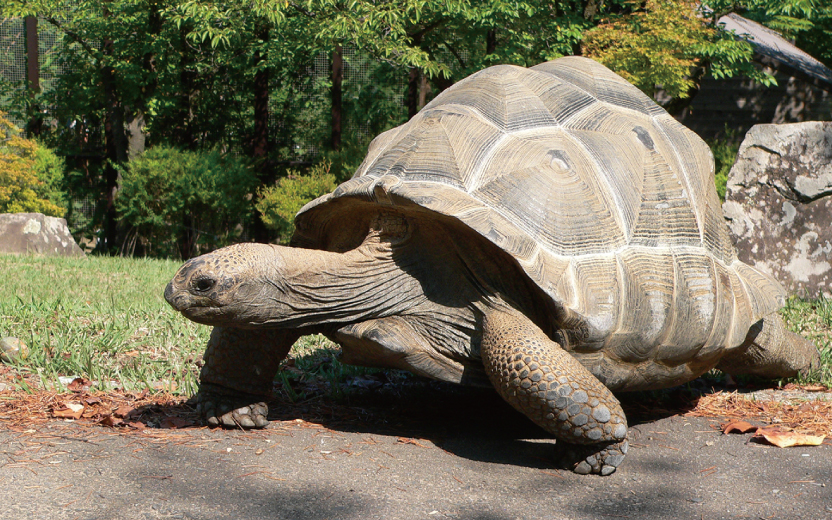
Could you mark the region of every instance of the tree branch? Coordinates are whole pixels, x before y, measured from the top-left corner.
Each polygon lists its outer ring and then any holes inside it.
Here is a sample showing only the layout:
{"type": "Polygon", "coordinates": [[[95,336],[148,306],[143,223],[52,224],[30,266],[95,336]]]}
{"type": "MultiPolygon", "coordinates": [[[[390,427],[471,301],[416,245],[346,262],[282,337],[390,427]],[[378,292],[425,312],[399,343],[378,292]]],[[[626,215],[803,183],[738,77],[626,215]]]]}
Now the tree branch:
{"type": "Polygon", "coordinates": [[[73,31],[67,28],[58,20],[52,17],[44,17],[43,19],[50,23],[69,37],[74,41],[79,44],[100,64],[100,59],[98,51],[90,45],[79,35],[73,31]]]}

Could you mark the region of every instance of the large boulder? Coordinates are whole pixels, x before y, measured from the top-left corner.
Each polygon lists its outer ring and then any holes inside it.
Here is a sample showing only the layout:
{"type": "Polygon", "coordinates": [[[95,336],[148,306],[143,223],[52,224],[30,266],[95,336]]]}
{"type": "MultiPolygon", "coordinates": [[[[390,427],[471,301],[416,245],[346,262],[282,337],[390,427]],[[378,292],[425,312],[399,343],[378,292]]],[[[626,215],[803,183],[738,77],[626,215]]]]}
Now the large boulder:
{"type": "Polygon", "coordinates": [[[10,214],[0,214],[0,253],[31,254],[40,254],[52,256],[85,256],[85,254],[74,240],[67,226],[66,220],[62,218],[51,217],[38,213],[14,213],[10,214]]]}
{"type": "Polygon", "coordinates": [[[790,124],[763,124],[752,127],[740,147],[737,161],[729,175],[725,202],[723,209],[741,260],[773,275],[792,293],[806,297],[832,294],[832,122],[807,122],[790,124]]]}

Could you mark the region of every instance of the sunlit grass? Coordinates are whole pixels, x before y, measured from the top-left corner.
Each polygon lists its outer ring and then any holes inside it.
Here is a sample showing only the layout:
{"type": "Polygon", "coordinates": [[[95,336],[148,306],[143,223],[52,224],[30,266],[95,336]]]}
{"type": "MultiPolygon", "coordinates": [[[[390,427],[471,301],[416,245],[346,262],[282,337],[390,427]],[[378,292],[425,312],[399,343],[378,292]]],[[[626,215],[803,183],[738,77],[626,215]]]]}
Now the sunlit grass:
{"type": "Polygon", "coordinates": [[[797,382],[806,383],[820,383],[832,388],[832,299],[821,297],[813,300],[790,298],[781,312],[789,328],[793,331],[802,335],[815,343],[820,352],[821,360],[821,367],[818,372],[807,377],[799,377],[797,382]]]}
{"type": "Polygon", "coordinates": [[[197,368],[192,361],[202,352],[210,330],[182,318],[167,305],[162,296],[165,285],[178,267],[179,262],[139,259],[94,257],[77,259],[0,255],[0,272],[5,274],[0,282],[0,335],[17,337],[29,346],[29,357],[18,362],[17,369],[22,373],[37,373],[44,387],[60,390],[64,387],[59,378],[77,376],[96,381],[99,388],[119,387],[127,390],[166,387],[186,393],[196,389],[197,368]]]}

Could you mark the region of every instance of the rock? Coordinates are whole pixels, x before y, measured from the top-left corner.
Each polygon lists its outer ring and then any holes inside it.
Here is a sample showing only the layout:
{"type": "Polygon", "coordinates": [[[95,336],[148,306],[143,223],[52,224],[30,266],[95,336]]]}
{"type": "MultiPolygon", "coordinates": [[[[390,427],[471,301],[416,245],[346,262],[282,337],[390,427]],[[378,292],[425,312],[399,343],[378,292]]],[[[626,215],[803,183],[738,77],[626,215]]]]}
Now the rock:
{"type": "Polygon", "coordinates": [[[28,356],[29,351],[27,346],[19,339],[15,337],[4,337],[0,339],[0,360],[7,363],[21,360],[25,360],[28,356]]]}
{"type": "Polygon", "coordinates": [[[763,124],[752,127],[740,147],[737,161],[729,175],[725,202],[723,208],[740,260],[773,275],[793,294],[811,298],[832,294],[832,122],[807,122],[791,124],[763,124]]]}
{"type": "Polygon", "coordinates": [[[62,218],[51,217],[38,213],[16,213],[12,214],[0,214],[0,253],[29,254],[39,254],[51,256],[86,256],[74,240],[67,226],[66,220],[62,218]]]}

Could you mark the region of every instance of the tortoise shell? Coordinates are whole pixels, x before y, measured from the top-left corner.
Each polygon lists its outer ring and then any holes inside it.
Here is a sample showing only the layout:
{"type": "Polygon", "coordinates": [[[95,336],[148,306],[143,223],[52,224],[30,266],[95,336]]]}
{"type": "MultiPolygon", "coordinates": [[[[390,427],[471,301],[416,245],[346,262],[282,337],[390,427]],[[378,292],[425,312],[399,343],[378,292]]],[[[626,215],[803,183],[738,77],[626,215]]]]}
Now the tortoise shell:
{"type": "Polygon", "coordinates": [[[505,65],[491,67],[464,79],[439,95],[409,122],[377,136],[353,178],[304,207],[296,217],[295,245],[332,250],[327,238],[347,227],[330,211],[336,201],[352,200],[409,210],[424,219],[438,214],[458,220],[513,257],[523,270],[563,312],[561,320],[584,332],[566,348],[613,390],[658,387],[667,379],[687,380],[714,366],[723,352],[742,344],[751,325],[783,305],[783,288],[769,276],[737,260],[715,190],[713,157],[707,145],[631,84],[597,62],[579,57],[566,57],[529,68],[505,65]]]}

